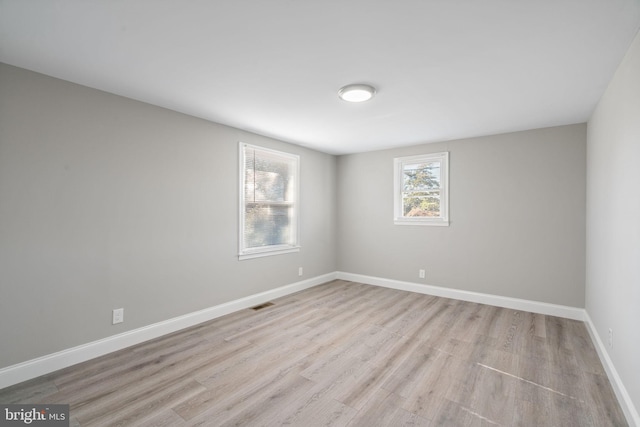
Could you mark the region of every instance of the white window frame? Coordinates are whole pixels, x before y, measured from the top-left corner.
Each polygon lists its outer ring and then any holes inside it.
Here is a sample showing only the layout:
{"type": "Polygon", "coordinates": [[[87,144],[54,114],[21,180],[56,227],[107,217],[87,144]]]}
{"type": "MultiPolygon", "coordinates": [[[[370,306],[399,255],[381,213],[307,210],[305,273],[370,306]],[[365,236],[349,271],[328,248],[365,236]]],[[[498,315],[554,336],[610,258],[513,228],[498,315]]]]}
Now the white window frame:
{"type": "Polygon", "coordinates": [[[449,226],[449,152],[441,152],[428,154],[394,158],[394,224],[399,225],[416,225],[445,226],[449,226]],[[403,174],[405,165],[409,164],[440,162],[440,217],[405,217],[403,211],[403,201],[402,197],[403,189],[403,174]]]}
{"type": "Polygon", "coordinates": [[[299,207],[300,193],[300,159],[298,155],[240,142],[239,145],[239,252],[239,260],[243,260],[247,259],[291,253],[300,251],[299,237],[300,235],[299,207]],[[290,244],[284,244],[256,247],[245,247],[245,209],[246,205],[245,194],[245,149],[260,151],[281,157],[295,162],[294,171],[294,183],[295,187],[294,192],[293,209],[290,244]]]}

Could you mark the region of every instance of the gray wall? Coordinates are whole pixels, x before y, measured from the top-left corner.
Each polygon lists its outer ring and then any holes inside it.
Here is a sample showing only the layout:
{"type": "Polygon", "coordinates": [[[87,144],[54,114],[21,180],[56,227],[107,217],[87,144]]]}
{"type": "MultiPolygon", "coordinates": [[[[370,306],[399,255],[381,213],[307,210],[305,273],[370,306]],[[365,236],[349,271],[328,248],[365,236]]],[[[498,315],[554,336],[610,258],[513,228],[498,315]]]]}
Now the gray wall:
{"type": "Polygon", "coordinates": [[[577,307],[584,307],[585,233],[586,125],[581,124],[469,139],[343,156],[338,157],[338,267],[340,271],[577,307]],[[393,225],[393,157],[450,151],[450,227],[393,225]],[[418,271],[426,268],[426,279],[418,279],[418,271]]]}
{"type": "Polygon", "coordinates": [[[284,143],[6,65],[0,64],[0,343],[0,368],[101,338],[336,270],[335,245],[336,157],[284,143]],[[238,197],[238,145],[240,141],[293,152],[301,155],[301,253],[241,261],[237,261],[238,197]],[[111,325],[111,309],[125,307],[125,324],[111,325]],[[298,278],[298,266],[304,267],[305,276],[298,278]]]}
{"type": "Polygon", "coordinates": [[[637,328],[640,323],[640,35],[638,35],[588,123],[587,226],[586,308],[609,355],[636,408],[640,408],[640,376],[639,372],[640,344],[637,328]],[[608,347],[608,328],[613,329],[613,347],[608,347]]]}

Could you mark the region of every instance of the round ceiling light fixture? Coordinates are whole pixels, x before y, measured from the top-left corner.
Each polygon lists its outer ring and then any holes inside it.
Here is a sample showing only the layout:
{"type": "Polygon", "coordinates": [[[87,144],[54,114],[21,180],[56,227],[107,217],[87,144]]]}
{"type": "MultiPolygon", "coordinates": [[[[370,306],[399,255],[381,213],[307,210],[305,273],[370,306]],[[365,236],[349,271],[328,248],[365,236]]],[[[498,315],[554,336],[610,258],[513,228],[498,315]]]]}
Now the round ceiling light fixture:
{"type": "Polygon", "coordinates": [[[339,97],[343,100],[349,102],[363,102],[369,100],[374,96],[376,92],[375,88],[369,85],[363,84],[351,84],[341,88],[338,93],[339,97]]]}

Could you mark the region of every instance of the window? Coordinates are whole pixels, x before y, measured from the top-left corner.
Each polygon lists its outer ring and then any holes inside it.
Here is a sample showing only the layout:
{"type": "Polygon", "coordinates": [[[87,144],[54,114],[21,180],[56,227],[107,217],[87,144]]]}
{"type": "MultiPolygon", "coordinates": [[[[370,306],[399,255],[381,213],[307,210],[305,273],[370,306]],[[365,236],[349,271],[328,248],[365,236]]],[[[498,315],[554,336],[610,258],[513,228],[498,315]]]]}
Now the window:
{"type": "Polygon", "coordinates": [[[394,159],[394,223],[398,225],[429,225],[448,226],[448,152],[397,158],[394,159]]]}
{"type": "Polygon", "coordinates": [[[299,251],[298,233],[299,215],[298,199],[299,183],[299,156],[242,143],[240,143],[240,196],[239,259],[244,259],[299,251]]]}

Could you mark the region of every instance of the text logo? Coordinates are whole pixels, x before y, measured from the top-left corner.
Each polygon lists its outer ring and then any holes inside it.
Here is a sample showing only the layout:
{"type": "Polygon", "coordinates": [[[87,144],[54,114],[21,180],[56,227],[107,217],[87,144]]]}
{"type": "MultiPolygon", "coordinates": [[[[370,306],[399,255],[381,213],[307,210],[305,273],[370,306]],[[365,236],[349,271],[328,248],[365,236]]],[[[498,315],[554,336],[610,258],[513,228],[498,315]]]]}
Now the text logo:
{"type": "Polygon", "coordinates": [[[21,426],[56,427],[69,427],[69,405],[55,404],[48,405],[44,404],[0,404],[0,427],[21,426]]]}

